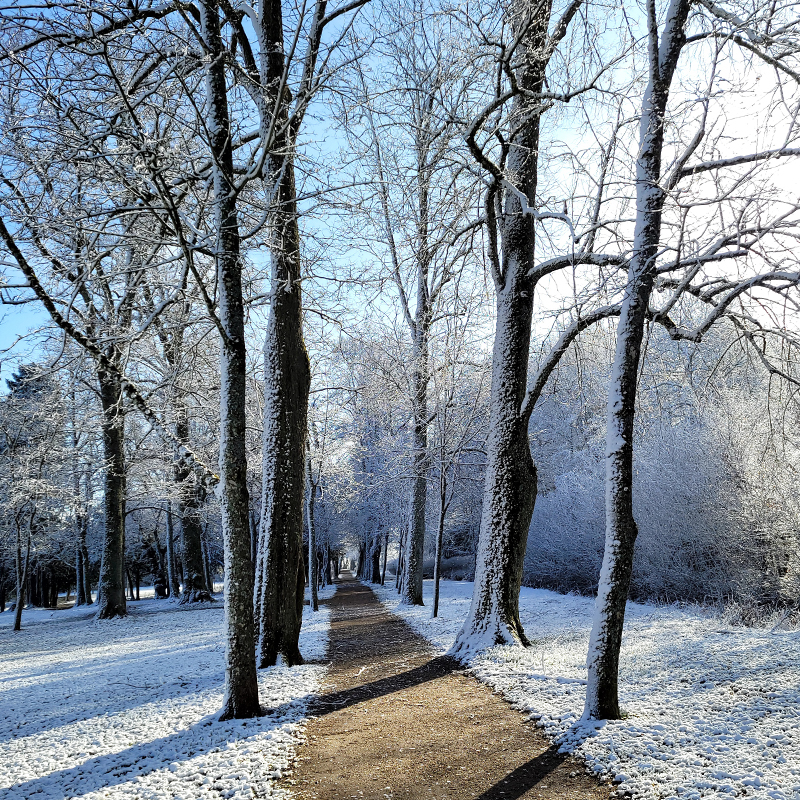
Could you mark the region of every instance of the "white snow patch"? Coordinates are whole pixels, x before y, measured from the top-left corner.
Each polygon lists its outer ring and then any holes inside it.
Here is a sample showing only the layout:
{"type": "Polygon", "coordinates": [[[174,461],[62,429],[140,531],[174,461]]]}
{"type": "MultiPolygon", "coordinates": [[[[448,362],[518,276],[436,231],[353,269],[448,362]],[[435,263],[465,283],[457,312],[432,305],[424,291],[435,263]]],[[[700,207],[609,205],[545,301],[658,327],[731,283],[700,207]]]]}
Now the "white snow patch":
{"type": "MultiPolygon", "coordinates": [[[[271,713],[257,720],[218,722],[214,720],[222,705],[224,674],[223,602],[190,608],[163,600],[129,604],[130,615],[126,619],[95,623],[92,608],[59,611],[43,610],[23,611],[23,632],[11,632],[12,613],[0,614],[0,794],[6,800],[37,798],[138,798],[150,800],[196,800],[203,798],[289,797],[285,790],[275,789],[275,781],[290,770],[297,746],[303,739],[308,700],[319,687],[327,668],[319,663],[290,668],[279,666],[259,671],[260,700],[271,713]]],[[[314,615],[305,607],[300,646],[305,659],[320,662],[325,657],[330,613],[324,606],[314,615]]],[[[321,591],[321,598],[332,595],[334,587],[321,591]]]]}
{"type": "MultiPolygon", "coordinates": [[[[641,798],[720,798],[743,797],[776,800],[800,797],[800,640],[797,633],[729,626],[718,618],[670,606],[664,607],[628,603],[620,667],[620,703],[627,718],[612,723],[580,722],[585,699],[586,659],[594,599],[524,588],[520,597],[520,617],[533,647],[495,647],[470,660],[474,675],[503,694],[514,706],[526,712],[563,751],[582,755],[593,773],[620,782],[619,791],[641,798]]],[[[393,588],[370,585],[384,603],[444,652],[451,645],[470,607],[472,583],[441,581],[439,618],[431,620],[433,581],[425,581],[425,607],[401,606],[393,588]]]]}

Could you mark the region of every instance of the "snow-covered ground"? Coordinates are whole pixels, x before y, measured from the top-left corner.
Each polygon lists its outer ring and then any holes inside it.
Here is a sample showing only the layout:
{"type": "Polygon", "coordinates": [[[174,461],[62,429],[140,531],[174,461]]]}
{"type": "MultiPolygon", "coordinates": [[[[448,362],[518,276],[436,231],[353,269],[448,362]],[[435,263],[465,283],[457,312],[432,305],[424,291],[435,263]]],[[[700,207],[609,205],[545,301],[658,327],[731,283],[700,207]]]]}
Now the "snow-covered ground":
{"type": "MultiPolygon", "coordinates": [[[[626,719],[589,728],[580,722],[585,696],[586,658],[593,603],[591,599],[523,588],[520,599],[521,620],[534,645],[530,648],[496,647],[473,660],[470,665],[476,676],[496,689],[517,707],[529,713],[552,740],[584,757],[591,771],[620,781],[619,791],[643,798],[727,798],[741,796],[779,799],[800,797],[800,633],[730,626],[720,618],[676,608],[629,603],[620,666],[620,700],[626,719]]],[[[431,620],[432,581],[425,581],[425,607],[400,606],[393,588],[372,586],[386,604],[443,651],[450,647],[470,605],[472,583],[442,581],[439,618],[431,620]]]]}
{"type": "MultiPolygon", "coordinates": [[[[23,632],[12,633],[13,612],[0,613],[0,796],[6,800],[31,800],[35,798],[135,798],[143,800],[193,800],[219,798],[285,797],[285,792],[274,788],[275,780],[289,768],[299,742],[304,738],[304,719],[309,698],[319,686],[326,669],[321,663],[290,669],[280,666],[259,671],[260,699],[271,713],[257,720],[218,722],[214,719],[222,704],[224,672],[223,603],[189,609],[167,601],[150,600],[129,604],[130,614],[127,619],[95,623],[90,609],[23,611],[23,632]]],[[[306,607],[300,645],[305,659],[323,661],[330,619],[326,607],[311,615],[306,607]]]]}

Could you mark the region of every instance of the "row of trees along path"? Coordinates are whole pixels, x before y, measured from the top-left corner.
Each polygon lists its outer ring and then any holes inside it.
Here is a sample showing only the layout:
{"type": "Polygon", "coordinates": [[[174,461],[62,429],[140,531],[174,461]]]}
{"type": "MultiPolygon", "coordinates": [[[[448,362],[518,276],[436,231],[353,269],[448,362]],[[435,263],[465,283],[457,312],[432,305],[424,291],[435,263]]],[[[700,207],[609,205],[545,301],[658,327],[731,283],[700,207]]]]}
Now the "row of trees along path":
{"type": "Polygon", "coordinates": [[[510,800],[514,798],[553,798],[591,800],[609,797],[609,789],[588,776],[579,760],[559,754],[540,732],[483,684],[466,674],[455,660],[432,654],[429,644],[398,617],[386,611],[369,588],[343,572],[344,579],[329,604],[331,611],[328,683],[323,694],[317,699],[297,768],[285,784],[297,797],[308,800],[380,799],[510,800]]]}

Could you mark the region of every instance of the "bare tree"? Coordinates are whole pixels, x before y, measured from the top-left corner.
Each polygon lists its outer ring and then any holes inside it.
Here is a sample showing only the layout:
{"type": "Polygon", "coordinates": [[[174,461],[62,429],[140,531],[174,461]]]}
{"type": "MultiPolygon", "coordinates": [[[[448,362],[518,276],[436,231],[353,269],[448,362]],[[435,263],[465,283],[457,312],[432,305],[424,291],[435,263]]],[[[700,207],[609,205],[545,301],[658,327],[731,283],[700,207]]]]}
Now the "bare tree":
{"type": "MultiPolygon", "coordinates": [[[[663,21],[659,21],[654,1],[647,4],[647,87],[642,97],[636,163],[636,217],[633,243],[617,334],[616,354],[609,388],[606,466],[606,542],[587,661],[589,673],[585,717],[619,719],[617,676],[626,600],[629,590],[637,528],[633,513],[633,435],[637,384],[645,323],[650,316],[667,327],[673,337],[697,340],[745,293],[767,284],[780,293],[797,284],[798,275],[772,266],[765,244],[773,234],[792,224],[797,205],[790,204],[765,224],[761,207],[752,217],[747,212],[755,199],[753,195],[730,223],[720,208],[732,189],[723,187],[695,202],[679,192],[682,178],[800,152],[787,146],[728,159],[716,157],[689,167],[692,157],[699,152],[712,124],[709,113],[720,52],[729,42],[740,43],[747,37],[746,51],[754,53],[774,69],[779,85],[798,80],[791,68],[796,22],[756,9],[747,22],[706,3],[711,15],[696,13],[697,34],[689,34],[693,4],[687,0],[671,0],[663,21]],[[681,55],[688,44],[710,38],[720,40],[710,66],[708,88],[694,136],[665,170],[663,162],[667,148],[665,136],[669,100],[681,55]],[[670,196],[675,197],[680,225],[677,249],[679,262],[691,245],[694,232],[686,222],[690,209],[717,203],[723,226],[704,253],[700,251],[681,279],[657,282],[667,269],[658,261],[663,249],[663,221],[670,196]],[[717,278],[698,279],[704,262],[744,259],[755,250],[767,271],[742,280],[717,278]],[[668,319],[684,290],[715,306],[704,322],[691,331],[681,330],[668,319]],[[673,297],[658,311],[651,311],[650,300],[655,286],[674,287],[673,297]],[[772,24],[781,32],[777,38],[768,33],[772,24]],[[780,50],[778,60],[769,52],[780,50]],[[696,279],[702,288],[691,287],[696,279]]],[[[797,136],[793,116],[789,115],[787,143],[797,136]]],[[[701,230],[708,227],[707,218],[703,218],[701,230]]],[[[717,156],[716,145],[709,150],[717,156]]],[[[739,175],[732,185],[742,182],[739,175]]]]}
{"type": "MultiPolygon", "coordinates": [[[[478,76],[465,72],[453,52],[447,17],[425,2],[413,2],[401,8],[381,7],[371,57],[380,59],[381,68],[372,75],[359,60],[354,66],[354,85],[349,98],[359,110],[352,115],[346,107],[344,115],[360,169],[376,196],[358,198],[353,207],[356,219],[368,218],[375,229],[380,249],[376,256],[387,264],[378,280],[393,283],[412,344],[409,377],[411,471],[408,526],[403,549],[401,595],[405,604],[422,604],[423,563],[430,456],[428,445],[430,362],[430,340],[435,322],[450,313],[455,302],[445,291],[465,267],[473,252],[477,182],[467,167],[468,157],[463,151],[462,132],[472,85],[478,76]]],[[[372,540],[371,560],[380,559],[381,536],[377,535],[372,540]]],[[[356,233],[358,247],[366,246],[362,231],[356,233]]]]}

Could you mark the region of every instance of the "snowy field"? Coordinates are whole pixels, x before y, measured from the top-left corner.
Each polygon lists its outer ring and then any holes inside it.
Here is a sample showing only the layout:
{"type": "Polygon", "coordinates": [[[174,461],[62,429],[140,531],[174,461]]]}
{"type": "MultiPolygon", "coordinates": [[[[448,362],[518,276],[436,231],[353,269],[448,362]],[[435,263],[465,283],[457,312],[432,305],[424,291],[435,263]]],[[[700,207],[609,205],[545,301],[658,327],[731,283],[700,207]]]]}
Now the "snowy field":
{"type": "MultiPolygon", "coordinates": [[[[289,669],[281,666],[259,671],[260,699],[270,713],[259,720],[216,722],[214,717],[221,707],[224,671],[222,602],[188,609],[166,600],[129,603],[130,615],[127,619],[94,623],[91,609],[23,611],[23,632],[12,633],[13,613],[0,613],[0,796],[4,800],[130,798],[145,800],[191,800],[219,798],[284,797],[287,793],[274,788],[274,782],[289,768],[297,747],[304,737],[304,719],[309,696],[318,688],[326,670],[320,663],[289,669]]],[[[325,654],[329,624],[327,608],[311,616],[306,608],[300,646],[305,658],[321,661],[325,654]]]]}
{"type": "MultiPolygon", "coordinates": [[[[619,782],[619,791],[643,798],[796,798],[800,797],[800,633],[730,626],[720,619],[676,608],[629,604],[621,657],[620,700],[626,719],[589,728],[580,722],[585,696],[586,658],[593,603],[591,599],[523,588],[520,599],[521,619],[534,647],[529,649],[498,647],[476,658],[470,665],[476,676],[496,689],[517,707],[529,713],[552,740],[585,757],[589,770],[619,782]]],[[[442,650],[448,650],[469,607],[473,583],[442,581],[439,619],[431,620],[433,581],[425,581],[425,608],[400,606],[394,588],[372,586],[383,602],[442,650]]]]}

